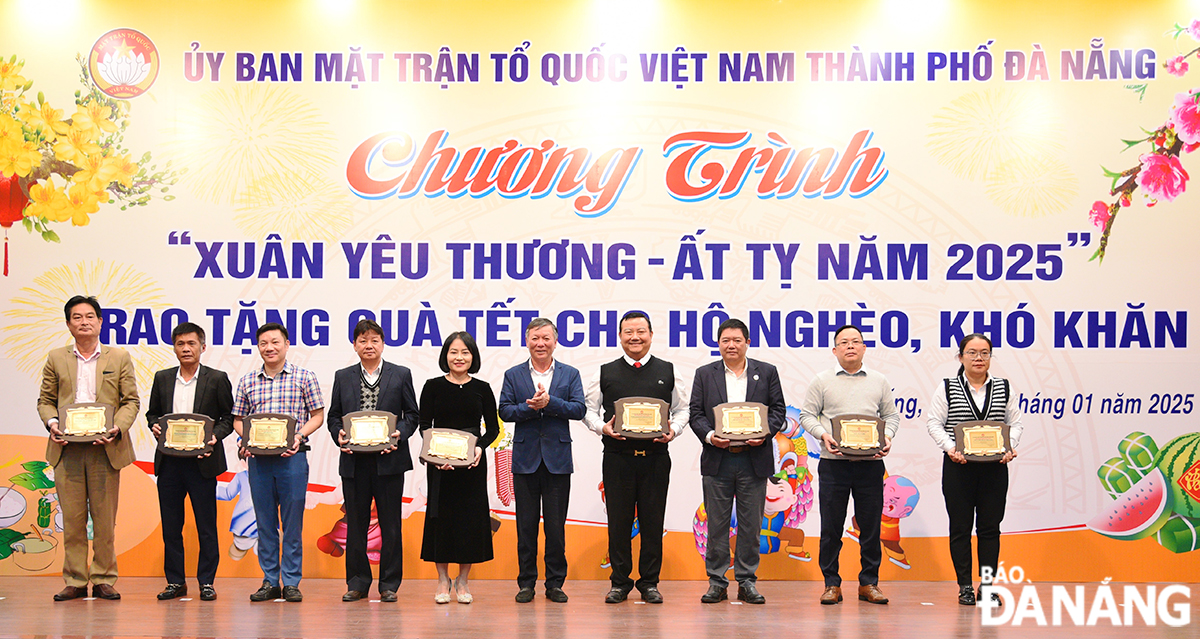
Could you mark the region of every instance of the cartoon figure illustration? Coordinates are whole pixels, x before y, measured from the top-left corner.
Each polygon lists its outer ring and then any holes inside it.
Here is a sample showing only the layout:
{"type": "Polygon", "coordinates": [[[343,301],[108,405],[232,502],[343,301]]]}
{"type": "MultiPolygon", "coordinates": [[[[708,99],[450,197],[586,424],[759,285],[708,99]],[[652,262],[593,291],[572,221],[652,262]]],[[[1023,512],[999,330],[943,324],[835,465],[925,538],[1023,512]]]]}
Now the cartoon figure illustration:
{"type": "Polygon", "coordinates": [[[808,467],[809,447],[805,432],[800,423],[800,410],[789,406],[784,428],[776,434],[772,443],[777,474],[769,479],[760,547],[760,555],[778,552],[782,544],[789,557],[804,562],[811,561],[811,554],[804,549],[804,532],[799,527],[813,507],[814,495],[812,486],[813,475],[808,467]],[[779,533],[777,542],[769,533],[779,533]],[[768,519],[773,517],[779,521],[772,520],[768,526],[768,519]]]}
{"type": "MultiPolygon", "coordinates": [[[[916,485],[910,480],[902,476],[885,476],[884,487],[884,506],[881,518],[881,543],[883,551],[892,563],[906,570],[912,568],[900,543],[901,539],[899,527],[899,520],[911,515],[919,501],[920,495],[916,485]]],[[[848,535],[857,541],[860,533],[856,519],[852,518],[852,524],[847,530],[848,535]]]]}
{"type": "Polygon", "coordinates": [[[237,499],[231,519],[230,530],[235,538],[228,551],[230,558],[236,561],[242,559],[252,548],[257,555],[257,526],[249,484],[247,463],[243,460],[238,461],[238,471],[230,482],[217,484],[217,500],[230,501],[237,499]]]}
{"type": "Polygon", "coordinates": [[[493,452],[493,462],[496,493],[497,497],[504,506],[511,506],[514,499],[513,477],[511,469],[512,457],[512,445],[513,431],[504,421],[498,418],[498,423],[500,427],[500,434],[492,444],[493,452]]]}
{"type": "Polygon", "coordinates": [[[804,549],[804,533],[798,525],[804,520],[808,509],[801,502],[806,488],[808,504],[811,505],[812,493],[807,474],[802,481],[794,471],[783,470],[768,478],[766,500],[760,537],[760,554],[768,554],[778,552],[783,547],[791,558],[806,562],[811,560],[811,554],[804,549]]]}
{"type": "MultiPolygon", "coordinates": [[[[639,527],[635,509],[635,517],[633,523],[631,535],[631,539],[636,538],[639,533],[639,527]]],[[[606,549],[604,558],[600,565],[601,569],[606,569],[611,568],[610,557],[606,549]]],[[[603,480],[598,484],[598,488],[601,497],[602,503],[606,503],[605,489],[603,480]]],[[[666,533],[664,529],[664,537],[666,533]]]]}
{"type": "MultiPolygon", "coordinates": [[[[316,543],[318,550],[336,558],[344,555],[346,542],[347,526],[344,502],[340,507],[343,516],[335,523],[330,531],[318,538],[316,543]]],[[[367,534],[367,556],[369,563],[376,565],[380,564],[380,554],[382,546],[382,534],[380,530],[375,505],[372,504],[369,524],[367,534]]]]}
{"type": "MultiPolygon", "coordinates": [[[[776,473],[768,479],[767,492],[760,535],[760,555],[774,553],[785,550],[790,558],[806,562],[811,561],[812,556],[804,547],[804,532],[800,528],[813,506],[814,496],[812,485],[813,475],[808,467],[809,449],[806,433],[801,426],[799,409],[789,406],[784,427],[768,445],[772,446],[776,473]]],[[[693,518],[693,533],[698,552],[703,556],[707,546],[707,515],[702,502],[693,518]]],[[[736,524],[736,512],[731,519],[731,564],[736,524]]]]}
{"type": "MultiPolygon", "coordinates": [[[[694,515],[693,524],[693,534],[698,553],[703,557],[706,553],[708,539],[707,528],[707,515],[704,504],[702,501],[694,515]]],[[[736,532],[737,528],[736,515],[736,500],[735,500],[731,516],[730,531],[729,535],[730,539],[730,568],[733,564],[736,541],[736,532]]]]}
{"type": "Polygon", "coordinates": [[[408,485],[405,491],[406,495],[403,498],[401,513],[402,519],[407,519],[414,513],[423,510],[427,501],[427,487],[425,483],[424,478],[421,473],[410,473],[412,476],[407,479],[408,485]],[[408,492],[412,494],[412,497],[407,496],[408,492]]]}
{"type": "MultiPolygon", "coordinates": [[[[503,506],[511,506],[515,496],[513,485],[513,475],[511,470],[513,430],[497,415],[497,422],[500,428],[500,433],[490,447],[493,451],[493,463],[496,495],[503,506]]],[[[492,537],[494,537],[502,525],[502,521],[493,509],[490,513],[492,537]]]]}

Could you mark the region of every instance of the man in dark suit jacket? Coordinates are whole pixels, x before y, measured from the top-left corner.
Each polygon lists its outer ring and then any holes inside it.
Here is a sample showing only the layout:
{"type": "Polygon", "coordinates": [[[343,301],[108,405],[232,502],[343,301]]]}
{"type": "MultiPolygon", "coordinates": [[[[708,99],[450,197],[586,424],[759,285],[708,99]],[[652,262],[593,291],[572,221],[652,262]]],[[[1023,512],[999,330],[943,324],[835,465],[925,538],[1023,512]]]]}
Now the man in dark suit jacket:
{"type": "Polygon", "coordinates": [[[372,499],[375,503],[382,538],[379,585],[381,602],[395,602],[402,577],[403,558],[401,538],[404,473],[413,468],[407,442],[418,426],[419,414],[410,369],[382,360],[384,345],[382,328],[373,320],[363,319],[355,327],[353,345],[361,363],[336,371],[328,412],[328,429],[341,450],[339,465],[347,524],[345,553],[347,590],[342,601],[357,601],[367,596],[373,579],[367,552],[367,541],[372,499]],[[397,426],[391,449],[375,453],[352,452],[348,449],[350,424],[342,419],[347,414],[364,410],[383,411],[397,415],[397,426]]]}
{"type": "Polygon", "coordinates": [[[734,570],[739,586],[738,599],[753,604],[765,604],[765,599],[756,589],[756,572],[759,562],[759,540],[765,500],[767,478],[775,472],[771,446],[762,446],[780,431],[786,420],[786,406],[778,373],[773,365],[747,358],[749,331],[742,321],[729,318],[718,327],[718,339],[722,360],[701,367],[696,370],[690,404],[690,426],[703,444],[701,461],[704,501],[708,522],[708,541],[705,558],[710,587],[700,600],[704,603],[715,603],[727,598],[728,581],[725,575],[729,565],[729,530],[733,505],[736,499],[738,529],[734,570]],[[768,436],[739,443],[715,436],[713,407],[728,402],[758,402],[767,406],[768,436]]]}
{"type": "Polygon", "coordinates": [[[506,371],[498,405],[501,420],[515,424],[512,453],[519,568],[517,602],[524,603],[532,602],[537,575],[538,522],[543,518],[545,534],[546,597],[557,603],[565,603],[568,598],[562,589],[567,573],[565,550],[565,524],[570,494],[570,475],[573,471],[569,420],[582,420],[586,412],[585,399],[580,375],[577,369],[552,359],[557,342],[557,330],[549,319],[537,318],[527,325],[525,337],[532,358],[506,371]]]}
{"type": "Polygon", "coordinates": [[[205,332],[199,325],[185,321],[172,330],[173,350],[181,366],[160,370],[155,374],[146,417],[148,425],[157,438],[162,435],[158,420],[164,415],[176,413],[194,413],[206,415],[214,420],[213,437],[209,440],[212,450],[199,458],[166,456],[156,449],[154,464],[158,490],[164,548],[164,571],[168,586],[157,596],[161,601],[187,595],[183,537],[185,497],[190,497],[197,528],[199,547],[197,574],[201,600],[209,601],[216,599],[214,584],[220,554],[216,521],[216,478],[226,470],[226,457],[221,441],[232,432],[232,385],[226,373],[200,364],[200,357],[205,349],[205,332]]]}

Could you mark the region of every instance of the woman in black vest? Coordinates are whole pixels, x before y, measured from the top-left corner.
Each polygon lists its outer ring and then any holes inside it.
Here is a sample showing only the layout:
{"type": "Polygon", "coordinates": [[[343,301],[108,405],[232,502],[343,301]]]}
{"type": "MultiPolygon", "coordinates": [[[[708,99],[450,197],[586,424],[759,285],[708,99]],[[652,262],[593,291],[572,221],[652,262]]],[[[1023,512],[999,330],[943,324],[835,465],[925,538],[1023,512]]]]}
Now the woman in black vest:
{"type": "Polygon", "coordinates": [[[972,584],[971,534],[973,523],[977,537],[980,575],[986,578],[996,570],[999,556],[1000,525],[1004,516],[1009,479],[1007,463],[1017,456],[1015,451],[1022,429],[1020,410],[1008,381],[990,375],[992,343],[985,335],[975,333],[960,340],[958,355],[960,366],[957,377],[944,379],[935,390],[928,411],[928,433],[944,453],[942,486],[949,522],[949,547],[959,586],[958,602],[963,605],[975,605],[976,597],[972,584]],[[975,420],[999,421],[1009,424],[1011,446],[997,463],[971,463],[955,447],[955,424],[975,420]]]}

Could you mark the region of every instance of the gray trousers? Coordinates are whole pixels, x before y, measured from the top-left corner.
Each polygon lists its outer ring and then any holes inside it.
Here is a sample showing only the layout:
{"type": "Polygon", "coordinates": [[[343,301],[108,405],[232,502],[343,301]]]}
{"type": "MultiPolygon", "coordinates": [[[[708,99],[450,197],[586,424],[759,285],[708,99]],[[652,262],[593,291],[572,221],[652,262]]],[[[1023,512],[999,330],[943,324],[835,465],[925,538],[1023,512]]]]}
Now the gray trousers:
{"type": "Polygon", "coordinates": [[[748,454],[731,454],[724,457],[717,475],[702,477],[704,503],[707,514],[708,541],[705,556],[705,563],[710,585],[727,588],[729,583],[725,575],[728,570],[730,557],[729,536],[731,517],[736,499],[737,531],[736,554],[734,558],[734,577],[739,584],[756,584],[756,573],[760,558],[760,536],[766,493],[766,478],[757,477],[748,454]]]}

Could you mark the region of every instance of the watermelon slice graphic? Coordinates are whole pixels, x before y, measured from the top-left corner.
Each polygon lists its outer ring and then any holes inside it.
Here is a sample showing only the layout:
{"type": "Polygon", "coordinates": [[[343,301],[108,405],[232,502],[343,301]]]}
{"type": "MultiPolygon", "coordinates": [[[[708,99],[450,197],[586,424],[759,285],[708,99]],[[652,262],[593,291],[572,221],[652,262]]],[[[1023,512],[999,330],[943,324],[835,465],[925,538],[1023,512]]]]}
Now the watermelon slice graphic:
{"type": "Polygon", "coordinates": [[[1159,530],[1172,515],[1172,493],[1162,472],[1156,468],[1125,492],[1118,496],[1109,510],[1097,516],[1086,524],[1088,528],[1103,535],[1120,540],[1134,540],[1149,537],[1159,530]]]}

